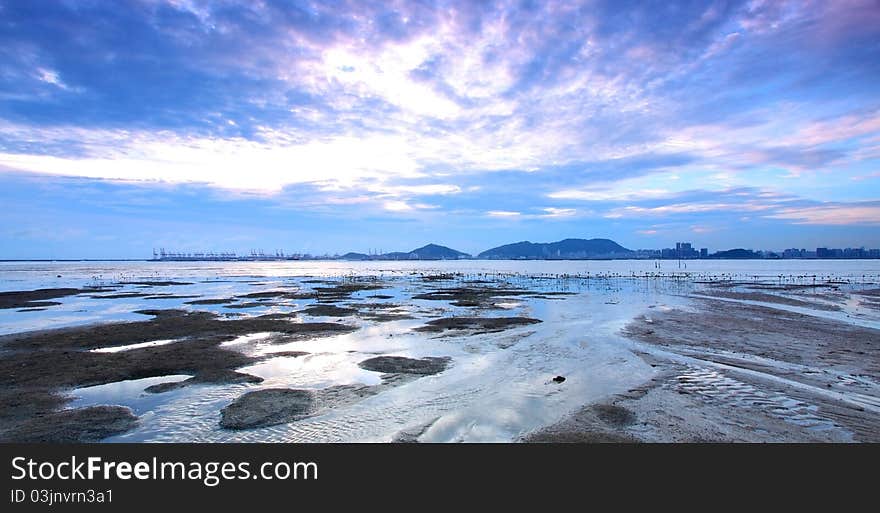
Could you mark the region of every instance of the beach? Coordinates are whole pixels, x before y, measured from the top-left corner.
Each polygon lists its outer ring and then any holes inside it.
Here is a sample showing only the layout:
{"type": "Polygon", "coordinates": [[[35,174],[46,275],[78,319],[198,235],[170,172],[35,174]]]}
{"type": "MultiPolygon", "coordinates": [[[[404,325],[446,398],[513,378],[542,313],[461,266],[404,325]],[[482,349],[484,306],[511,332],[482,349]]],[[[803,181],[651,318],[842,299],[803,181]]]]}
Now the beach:
{"type": "Polygon", "coordinates": [[[872,261],[794,264],[759,262],[692,262],[689,269],[635,261],[581,262],[460,262],[194,263],[7,263],[0,267],[0,404],[0,438],[4,441],[61,442],[876,442],[880,436],[880,272],[872,261]]]}

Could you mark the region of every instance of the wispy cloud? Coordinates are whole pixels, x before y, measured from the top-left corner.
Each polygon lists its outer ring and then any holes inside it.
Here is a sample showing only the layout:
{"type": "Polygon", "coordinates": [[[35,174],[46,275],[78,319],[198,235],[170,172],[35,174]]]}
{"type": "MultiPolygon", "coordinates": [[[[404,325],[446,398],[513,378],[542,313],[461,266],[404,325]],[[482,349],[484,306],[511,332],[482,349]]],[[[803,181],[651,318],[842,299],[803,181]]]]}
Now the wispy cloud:
{"type": "Polygon", "coordinates": [[[866,204],[827,205],[799,208],[783,209],[779,212],[766,217],[789,220],[799,224],[830,225],[880,225],[880,204],[874,202],[866,204]]]}
{"type": "Polygon", "coordinates": [[[509,211],[489,211],[485,214],[491,217],[508,218],[517,218],[522,216],[521,212],[509,211]]]}

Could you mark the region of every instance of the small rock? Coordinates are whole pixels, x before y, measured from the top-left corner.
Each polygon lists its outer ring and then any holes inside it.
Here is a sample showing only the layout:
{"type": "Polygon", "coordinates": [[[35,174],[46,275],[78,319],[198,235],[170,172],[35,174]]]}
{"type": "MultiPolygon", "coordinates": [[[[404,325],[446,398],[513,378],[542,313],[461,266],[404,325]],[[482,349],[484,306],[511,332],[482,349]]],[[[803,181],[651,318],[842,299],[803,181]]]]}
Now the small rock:
{"type": "Polygon", "coordinates": [[[316,410],[315,392],[310,390],[284,389],[264,389],[246,393],[221,410],[220,427],[227,429],[245,429],[265,427],[297,421],[310,415],[316,410]]]}
{"type": "Polygon", "coordinates": [[[561,376],[557,376],[553,378],[553,381],[557,383],[561,383],[565,381],[566,379],[565,377],[561,376]]]}

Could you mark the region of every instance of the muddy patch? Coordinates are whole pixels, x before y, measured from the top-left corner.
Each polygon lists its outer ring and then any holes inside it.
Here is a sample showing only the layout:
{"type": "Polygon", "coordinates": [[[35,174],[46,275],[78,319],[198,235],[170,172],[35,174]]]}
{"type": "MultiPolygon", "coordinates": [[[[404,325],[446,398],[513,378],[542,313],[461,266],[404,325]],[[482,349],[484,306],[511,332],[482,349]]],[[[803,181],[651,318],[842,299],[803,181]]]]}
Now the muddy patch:
{"type": "Polygon", "coordinates": [[[51,289],[41,289],[26,291],[18,291],[0,292],[0,309],[25,308],[45,307],[58,305],[62,303],[48,300],[61,298],[79,294],[85,292],[92,292],[96,290],[84,290],[72,288],[55,288],[51,289]]]}
{"type": "Polygon", "coordinates": [[[427,322],[425,326],[415,328],[415,332],[440,333],[451,331],[468,331],[476,334],[498,332],[508,329],[543,322],[538,319],[523,317],[453,317],[437,319],[427,322]]]}
{"type": "Polygon", "coordinates": [[[386,288],[385,284],[371,281],[361,282],[341,283],[333,286],[325,287],[316,287],[313,289],[316,296],[319,301],[330,302],[351,299],[353,294],[362,291],[376,290],[386,288]]]}
{"type": "Polygon", "coordinates": [[[398,356],[381,356],[362,361],[358,364],[362,369],[389,374],[403,373],[401,374],[433,375],[444,371],[452,359],[448,357],[428,357],[420,359],[415,359],[398,356]]]}
{"type": "Polygon", "coordinates": [[[620,429],[636,422],[636,415],[631,411],[615,404],[595,404],[583,408],[560,423],[538,430],[523,437],[522,441],[532,443],[635,443],[640,440],[620,429]]]}
{"type": "Polygon", "coordinates": [[[341,307],[333,305],[323,305],[315,305],[302,310],[301,312],[312,316],[331,317],[344,317],[354,315],[356,310],[349,308],[341,307]]]}
{"type": "Polygon", "coordinates": [[[87,297],[94,299],[120,299],[139,298],[143,298],[156,295],[152,293],[142,292],[124,292],[120,293],[91,295],[87,297]]]}
{"type": "Polygon", "coordinates": [[[227,429],[245,429],[289,423],[310,416],[316,409],[316,396],[315,391],[291,389],[266,389],[246,393],[221,410],[220,427],[227,429]]]}
{"type": "Polygon", "coordinates": [[[194,305],[210,305],[227,304],[234,303],[236,299],[228,298],[213,298],[209,299],[200,299],[186,302],[185,304],[194,305]]]}
{"type": "Polygon", "coordinates": [[[132,429],[138,425],[138,419],[128,408],[117,406],[97,406],[86,408],[82,408],[52,412],[5,428],[0,430],[0,440],[21,443],[84,443],[97,442],[107,437],[123,433],[132,429]]]}
{"type": "Polygon", "coordinates": [[[676,348],[704,348],[731,354],[750,355],[788,363],[867,375],[880,380],[880,360],[868,356],[880,353],[880,331],[823,318],[761,306],[717,301],[706,298],[697,312],[675,309],[665,312],[655,312],[638,316],[624,328],[623,334],[642,342],[676,348]]]}
{"type": "Polygon", "coordinates": [[[165,294],[160,295],[151,295],[144,298],[146,300],[171,299],[192,299],[200,297],[199,295],[183,295],[165,294]]]}
{"type": "Polygon", "coordinates": [[[357,315],[363,319],[378,322],[389,322],[415,319],[415,317],[405,313],[391,313],[371,311],[361,312],[357,315]]]}
{"type": "Polygon", "coordinates": [[[412,319],[416,318],[411,315],[398,304],[392,303],[372,303],[351,303],[346,306],[358,309],[357,315],[363,319],[378,322],[388,322],[412,319]]]}
{"type": "Polygon", "coordinates": [[[266,427],[293,422],[317,415],[353,404],[393,387],[401,386],[421,376],[413,374],[384,374],[379,385],[352,384],[335,386],[318,390],[282,389],[266,389],[245,393],[221,411],[220,427],[235,430],[266,427]]]}
{"type": "Polygon", "coordinates": [[[274,291],[268,291],[245,294],[237,297],[240,299],[285,299],[294,300],[309,299],[314,297],[314,294],[302,292],[294,292],[279,290],[274,291]]]}
{"type": "Polygon", "coordinates": [[[157,287],[174,286],[191,285],[194,283],[190,282],[171,281],[169,280],[164,281],[158,280],[160,281],[130,281],[122,282],[119,284],[128,285],[138,285],[146,287],[157,287]]]}
{"type": "Polygon", "coordinates": [[[654,379],[645,396],[626,399],[631,406],[643,409],[649,421],[640,437],[652,441],[798,441],[806,442],[878,441],[876,427],[880,422],[880,360],[871,356],[880,353],[880,331],[837,321],[760,306],[700,299],[697,311],[672,310],[637,316],[622,332],[626,336],[691,359],[687,365],[665,361],[652,353],[652,366],[667,370],[654,379]],[[657,404],[670,405],[665,413],[654,410],[657,404]]]}
{"type": "Polygon", "coordinates": [[[840,306],[836,305],[796,299],[779,295],[755,292],[711,291],[713,292],[697,292],[694,294],[712,297],[717,297],[729,299],[744,300],[785,305],[825,311],[837,311],[841,310],[840,306]]]}
{"type": "Polygon", "coordinates": [[[516,299],[534,298],[549,299],[555,296],[566,296],[574,293],[559,291],[548,291],[540,292],[529,290],[500,286],[498,287],[461,287],[443,288],[414,295],[413,299],[437,301],[447,301],[454,306],[487,309],[504,309],[504,303],[516,299]]]}
{"type": "MultiPolygon", "coordinates": [[[[180,310],[145,310],[137,312],[154,317],[147,321],[112,323],[14,334],[0,337],[4,355],[0,362],[0,433],[13,433],[3,441],[18,441],[12,435],[18,435],[36,419],[60,413],[56,410],[69,400],[62,395],[68,389],[157,376],[188,374],[194,377],[180,384],[162,384],[149,391],[159,392],[193,383],[252,383],[260,378],[239,373],[235,369],[255,363],[260,360],[225,348],[221,344],[250,333],[273,332],[287,342],[354,331],[355,327],[334,323],[293,323],[286,319],[259,317],[228,320],[207,312],[188,312],[180,310]],[[94,352],[89,350],[180,338],[177,342],[117,352],[94,352]]],[[[93,420],[96,424],[107,421],[106,417],[98,416],[93,420]]],[[[76,415],[87,416],[89,409],[76,415]]]]}
{"type": "Polygon", "coordinates": [[[233,304],[228,304],[224,306],[224,308],[231,309],[248,309],[265,307],[282,306],[286,306],[279,303],[270,302],[266,301],[267,302],[249,302],[233,304]]]}

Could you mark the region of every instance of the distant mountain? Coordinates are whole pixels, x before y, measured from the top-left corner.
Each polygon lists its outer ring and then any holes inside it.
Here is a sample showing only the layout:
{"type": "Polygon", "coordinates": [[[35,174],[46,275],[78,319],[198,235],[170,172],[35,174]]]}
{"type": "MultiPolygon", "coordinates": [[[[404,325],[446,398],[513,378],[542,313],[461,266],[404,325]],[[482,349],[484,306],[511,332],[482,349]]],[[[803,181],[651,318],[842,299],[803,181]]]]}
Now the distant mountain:
{"type": "Polygon", "coordinates": [[[470,258],[470,255],[447,247],[434,244],[427,245],[409,252],[393,252],[374,255],[352,252],[347,253],[337,258],[344,260],[444,260],[453,259],[470,258]]]}
{"type": "Polygon", "coordinates": [[[724,251],[720,251],[710,255],[710,258],[729,259],[757,259],[762,258],[762,255],[754,251],[740,248],[734,249],[724,251]]]}
{"type": "Polygon", "coordinates": [[[624,258],[632,256],[634,252],[621,246],[612,240],[606,239],[567,239],[551,243],[533,243],[526,241],[505,245],[490,249],[479,254],[478,258],[495,259],[587,259],[624,258]]]}
{"type": "Polygon", "coordinates": [[[414,250],[410,252],[410,255],[414,255],[416,258],[426,260],[444,260],[451,259],[470,258],[470,255],[447,247],[434,244],[428,244],[420,248],[414,250]]]}
{"type": "Polygon", "coordinates": [[[337,258],[344,260],[368,260],[372,257],[366,254],[353,252],[349,252],[337,258]]]}

